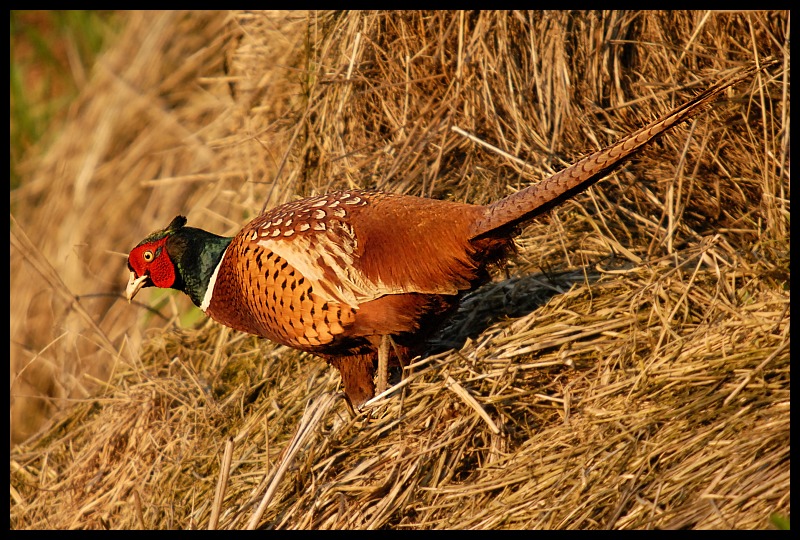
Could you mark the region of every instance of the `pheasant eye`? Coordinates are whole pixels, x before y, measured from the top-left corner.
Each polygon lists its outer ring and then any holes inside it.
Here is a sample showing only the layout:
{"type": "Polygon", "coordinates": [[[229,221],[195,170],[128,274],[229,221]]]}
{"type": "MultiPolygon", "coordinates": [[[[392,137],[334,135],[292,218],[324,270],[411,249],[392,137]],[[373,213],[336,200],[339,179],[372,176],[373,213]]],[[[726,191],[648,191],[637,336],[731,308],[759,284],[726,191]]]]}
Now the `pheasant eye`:
{"type": "Polygon", "coordinates": [[[153,260],[154,256],[153,251],[149,250],[148,250],[143,253],[143,257],[146,262],[150,262],[153,260]]]}

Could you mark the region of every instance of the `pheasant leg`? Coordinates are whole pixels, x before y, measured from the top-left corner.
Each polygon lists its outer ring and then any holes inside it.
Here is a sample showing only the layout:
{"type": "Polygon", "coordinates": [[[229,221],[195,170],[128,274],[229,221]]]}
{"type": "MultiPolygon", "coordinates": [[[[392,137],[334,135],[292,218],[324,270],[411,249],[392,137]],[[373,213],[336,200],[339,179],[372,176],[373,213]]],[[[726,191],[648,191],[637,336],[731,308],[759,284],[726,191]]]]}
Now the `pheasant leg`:
{"type": "Polygon", "coordinates": [[[378,362],[377,385],[376,394],[380,394],[386,390],[388,385],[388,371],[389,349],[392,344],[391,336],[385,335],[381,337],[380,345],[378,351],[378,362]]]}

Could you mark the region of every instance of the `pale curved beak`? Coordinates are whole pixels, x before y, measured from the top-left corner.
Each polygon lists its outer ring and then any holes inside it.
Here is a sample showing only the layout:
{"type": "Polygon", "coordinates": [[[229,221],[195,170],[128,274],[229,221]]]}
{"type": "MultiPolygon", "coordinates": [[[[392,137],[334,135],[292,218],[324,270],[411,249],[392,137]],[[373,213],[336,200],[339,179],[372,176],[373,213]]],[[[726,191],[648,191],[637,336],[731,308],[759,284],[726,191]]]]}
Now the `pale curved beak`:
{"type": "Polygon", "coordinates": [[[136,279],[134,272],[130,272],[130,276],[129,281],[127,285],[126,291],[126,295],[127,299],[130,303],[134,297],[143,286],[145,282],[148,278],[147,274],[144,275],[136,279]]]}

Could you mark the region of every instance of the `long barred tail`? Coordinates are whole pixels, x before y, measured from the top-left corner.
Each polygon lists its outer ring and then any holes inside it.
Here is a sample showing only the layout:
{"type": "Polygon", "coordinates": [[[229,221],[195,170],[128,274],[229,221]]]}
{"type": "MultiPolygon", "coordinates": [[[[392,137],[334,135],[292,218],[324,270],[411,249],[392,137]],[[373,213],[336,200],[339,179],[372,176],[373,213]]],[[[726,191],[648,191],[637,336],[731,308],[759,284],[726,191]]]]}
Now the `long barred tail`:
{"type": "Polygon", "coordinates": [[[722,79],[690,101],[674,109],[657,120],[604,149],[594,153],[543,181],[519,191],[486,207],[485,215],[474,223],[470,238],[476,239],[498,229],[506,229],[530,220],[589,187],[619,166],[649,143],[673,127],[700,113],[727,88],[778,62],[773,59],[763,63],[760,67],[753,66],[738,70],[722,79]]]}

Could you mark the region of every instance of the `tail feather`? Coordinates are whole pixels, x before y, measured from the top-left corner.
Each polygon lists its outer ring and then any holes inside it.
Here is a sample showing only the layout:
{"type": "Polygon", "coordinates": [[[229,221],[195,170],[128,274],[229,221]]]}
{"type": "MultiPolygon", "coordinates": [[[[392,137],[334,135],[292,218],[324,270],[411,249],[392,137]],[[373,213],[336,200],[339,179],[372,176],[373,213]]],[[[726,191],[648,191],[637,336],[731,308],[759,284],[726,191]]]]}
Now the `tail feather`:
{"type": "Polygon", "coordinates": [[[589,187],[619,166],[649,143],[673,127],[700,113],[727,88],[778,62],[771,59],[758,67],[753,66],[739,70],[724,78],[688,102],[674,109],[655,121],[606,148],[594,153],[543,181],[519,191],[486,207],[485,215],[473,224],[470,238],[474,240],[500,229],[510,228],[532,219],[589,187]]]}

